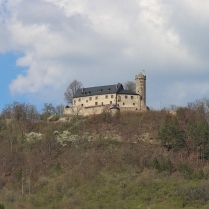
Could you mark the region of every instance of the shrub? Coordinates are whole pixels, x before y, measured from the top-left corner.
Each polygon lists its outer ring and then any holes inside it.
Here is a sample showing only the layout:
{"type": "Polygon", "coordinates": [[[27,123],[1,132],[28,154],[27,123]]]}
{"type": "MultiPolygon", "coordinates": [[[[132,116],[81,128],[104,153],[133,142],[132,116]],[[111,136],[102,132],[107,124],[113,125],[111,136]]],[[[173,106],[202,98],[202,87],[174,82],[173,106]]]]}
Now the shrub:
{"type": "Polygon", "coordinates": [[[193,174],[193,178],[196,179],[205,179],[206,177],[206,176],[203,170],[201,168],[199,171],[193,174]]]}
{"type": "Polygon", "coordinates": [[[159,171],[157,172],[162,172],[167,170],[168,171],[171,173],[173,170],[173,165],[170,159],[167,160],[167,161],[160,163],[156,157],[155,157],[152,162],[152,167],[157,170],[159,171]]]}
{"type": "Polygon", "coordinates": [[[193,170],[189,164],[187,163],[182,163],[184,164],[180,164],[179,169],[179,170],[182,174],[184,177],[184,178],[191,179],[193,174],[193,170]]]}
{"type": "Polygon", "coordinates": [[[160,171],[160,167],[161,167],[159,162],[157,158],[155,157],[152,162],[152,167],[157,170],[160,171]]]}

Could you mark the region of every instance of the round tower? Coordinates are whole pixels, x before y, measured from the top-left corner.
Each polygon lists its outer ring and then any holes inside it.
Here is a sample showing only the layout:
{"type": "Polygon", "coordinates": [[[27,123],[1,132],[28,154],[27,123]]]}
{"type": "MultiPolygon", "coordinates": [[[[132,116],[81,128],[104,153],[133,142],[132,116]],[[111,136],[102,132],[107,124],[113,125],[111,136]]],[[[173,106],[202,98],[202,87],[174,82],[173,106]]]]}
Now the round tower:
{"type": "Polygon", "coordinates": [[[146,107],[146,75],[143,75],[140,71],[139,75],[137,75],[135,76],[136,88],[136,93],[140,95],[141,97],[141,103],[142,107],[146,108],[144,107],[146,107]]]}

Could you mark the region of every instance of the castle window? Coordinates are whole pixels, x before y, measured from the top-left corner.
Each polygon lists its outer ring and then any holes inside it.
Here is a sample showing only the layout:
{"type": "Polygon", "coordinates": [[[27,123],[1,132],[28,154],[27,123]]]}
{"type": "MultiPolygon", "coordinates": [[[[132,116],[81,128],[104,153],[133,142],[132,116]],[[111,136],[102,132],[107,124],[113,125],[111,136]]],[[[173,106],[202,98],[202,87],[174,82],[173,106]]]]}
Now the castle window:
{"type": "Polygon", "coordinates": [[[79,97],[78,101],[80,102],[81,100],[79,97]]]}
{"type": "Polygon", "coordinates": [[[122,104],[125,105],[125,103],[122,104]]]}
{"type": "Polygon", "coordinates": [[[83,105],[84,104],[80,105],[83,106],[83,105]]]}
{"type": "Polygon", "coordinates": [[[121,100],[121,96],[118,96],[118,102],[122,101],[121,100]]]}
{"type": "Polygon", "coordinates": [[[76,100],[74,100],[74,106],[76,104],[76,100]]]}
{"type": "Polygon", "coordinates": [[[98,105],[98,102],[95,102],[95,105],[98,105]]]}
{"type": "Polygon", "coordinates": [[[135,105],[135,103],[132,104],[135,105]]]}
{"type": "Polygon", "coordinates": [[[125,96],[125,99],[129,98],[127,97],[129,96],[125,96]]]}
{"type": "Polygon", "coordinates": [[[111,94],[111,98],[114,98],[113,94],[112,96],[111,94]]]}
{"type": "Polygon", "coordinates": [[[103,106],[103,101],[102,104],[103,106]]]}
{"type": "Polygon", "coordinates": [[[106,95],[105,98],[108,98],[108,95],[106,95]]]}
{"type": "Polygon", "coordinates": [[[98,99],[98,96],[96,96],[95,99],[98,99]]]}
{"type": "Polygon", "coordinates": [[[86,103],[88,103],[88,100],[86,100],[86,103]]]}
{"type": "Polygon", "coordinates": [[[133,99],[133,96],[131,96],[131,99],[133,99]]]}
{"type": "Polygon", "coordinates": [[[110,101],[110,104],[112,104],[112,101],[110,101]]]}
{"type": "Polygon", "coordinates": [[[92,100],[92,97],[89,97],[89,100],[92,100]]]}

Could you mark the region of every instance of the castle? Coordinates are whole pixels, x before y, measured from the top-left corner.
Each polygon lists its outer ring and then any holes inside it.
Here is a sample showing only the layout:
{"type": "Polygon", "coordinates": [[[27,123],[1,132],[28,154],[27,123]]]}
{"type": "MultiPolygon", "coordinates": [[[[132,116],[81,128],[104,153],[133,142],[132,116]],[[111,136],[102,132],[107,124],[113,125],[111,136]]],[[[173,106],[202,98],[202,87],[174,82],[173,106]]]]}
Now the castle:
{"type": "Polygon", "coordinates": [[[146,101],[146,76],[141,73],[135,76],[136,91],[126,90],[121,83],[113,85],[102,86],[83,88],[77,90],[73,98],[72,107],[66,106],[64,110],[64,114],[71,115],[84,115],[84,116],[88,115],[99,114],[105,111],[142,111],[147,110],[146,101]]]}

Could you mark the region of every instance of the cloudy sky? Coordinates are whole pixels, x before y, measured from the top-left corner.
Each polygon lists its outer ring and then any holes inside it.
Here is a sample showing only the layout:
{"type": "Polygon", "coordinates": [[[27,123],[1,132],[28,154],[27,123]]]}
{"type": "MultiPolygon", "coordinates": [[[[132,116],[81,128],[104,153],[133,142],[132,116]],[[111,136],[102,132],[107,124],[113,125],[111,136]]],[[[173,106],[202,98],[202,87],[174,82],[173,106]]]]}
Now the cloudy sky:
{"type": "Polygon", "coordinates": [[[57,105],[64,102],[64,92],[71,81],[76,79],[82,82],[85,87],[113,84],[120,82],[134,81],[135,75],[143,70],[147,76],[147,105],[154,109],[171,105],[183,106],[197,99],[208,97],[209,87],[209,0],[203,0],[95,0],[0,0],[0,96],[0,112],[5,105],[16,101],[34,104],[40,109],[45,102],[57,105]]]}

